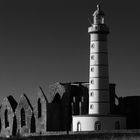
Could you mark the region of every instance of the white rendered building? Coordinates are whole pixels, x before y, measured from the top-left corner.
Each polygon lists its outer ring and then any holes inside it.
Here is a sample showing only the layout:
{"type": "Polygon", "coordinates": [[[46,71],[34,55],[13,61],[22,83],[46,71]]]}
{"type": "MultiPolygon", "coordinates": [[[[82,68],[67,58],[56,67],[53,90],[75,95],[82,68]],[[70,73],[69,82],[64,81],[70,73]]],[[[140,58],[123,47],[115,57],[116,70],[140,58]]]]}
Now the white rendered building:
{"type": "Polygon", "coordinates": [[[109,33],[109,29],[106,25],[104,19],[104,12],[102,11],[101,10],[99,5],[97,5],[97,10],[94,12],[93,17],[94,20],[92,26],[88,28],[88,32],[90,35],[90,58],[89,79],[89,110],[88,115],[74,115],[72,119],[72,130],[75,131],[88,131],[103,130],[124,129],[126,128],[126,118],[123,116],[112,114],[110,112],[110,102],[109,87],[109,83],[108,62],[108,57],[107,40],[107,36],[109,33]]]}

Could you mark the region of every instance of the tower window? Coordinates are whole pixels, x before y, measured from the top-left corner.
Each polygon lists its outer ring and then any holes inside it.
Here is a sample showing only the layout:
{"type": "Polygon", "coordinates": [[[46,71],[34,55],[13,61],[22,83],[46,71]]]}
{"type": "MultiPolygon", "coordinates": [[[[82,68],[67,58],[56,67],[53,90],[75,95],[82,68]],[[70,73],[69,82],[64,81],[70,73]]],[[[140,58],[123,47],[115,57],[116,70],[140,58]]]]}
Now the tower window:
{"type": "Polygon", "coordinates": [[[94,72],[94,67],[92,67],[91,70],[91,72],[94,72]]]}
{"type": "Polygon", "coordinates": [[[91,84],[94,84],[94,80],[91,80],[91,84]]]}
{"type": "MultiPolygon", "coordinates": [[[[95,26],[95,30],[98,30],[98,26],[95,26]]],[[[96,20],[97,20],[97,19],[96,18],[96,20]]]]}
{"type": "Polygon", "coordinates": [[[94,60],[94,55],[93,56],[92,54],[91,59],[94,60]]]}
{"type": "Polygon", "coordinates": [[[95,130],[101,130],[101,122],[100,121],[96,121],[95,124],[95,130]]]}
{"type": "Polygon", "coordinates": [[[92,92],[91,91],[90,96],[94,96],[94,92],[92,92]]]}
{"type": "Polygon", "coordinates": [[[103,18],[102,16],[100,20],[101,24],[104,24],[105,22],[104,16],[103,18]]]}
{"type": "Polygon", "coordinates": [[[90,106],[90,109],[93,109],[94,107],[94,105],[92,103],[90,106]]]}
{"type": "Polygon", "coordinates": [[[91,46],[91,48],[95,48],[95,44],[93,43],[91,46]]]}

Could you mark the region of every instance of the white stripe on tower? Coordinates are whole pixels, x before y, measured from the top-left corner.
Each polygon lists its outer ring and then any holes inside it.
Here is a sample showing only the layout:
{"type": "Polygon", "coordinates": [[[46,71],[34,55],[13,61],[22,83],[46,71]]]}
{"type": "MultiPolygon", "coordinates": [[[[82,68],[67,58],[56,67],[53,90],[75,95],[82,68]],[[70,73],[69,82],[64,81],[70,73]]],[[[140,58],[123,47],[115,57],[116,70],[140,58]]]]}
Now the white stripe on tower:
{"type": "Polygon", "coordinates": [[[104,23],[104,14],[100,9],[99,5],[98,4],[97,9],[94,13],[94,21],[93,25],[89,28],[88,32],[90,33],[90,62],[89,81],[89,114],[99,114],[104,115],[109,113],[110,111],[109,91],[109,83],[108,64],[108,59],[107,40],[107,34],[109,33],[109,29],[107,27],[104,23]]]}

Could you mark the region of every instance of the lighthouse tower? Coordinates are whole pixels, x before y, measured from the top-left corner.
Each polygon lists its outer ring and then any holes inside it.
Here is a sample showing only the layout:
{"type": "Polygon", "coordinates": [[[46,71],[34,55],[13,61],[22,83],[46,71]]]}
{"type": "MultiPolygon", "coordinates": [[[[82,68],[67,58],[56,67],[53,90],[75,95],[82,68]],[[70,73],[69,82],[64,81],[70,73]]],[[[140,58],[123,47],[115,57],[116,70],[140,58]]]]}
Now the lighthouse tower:
{"type": "Polygon", "coordinates": [[[83,115],[85,114],[73,115],[72,118],[72,131],[89,131],[106,130],[121,129],[125,129],[126,127],[126,120],[125,116],[121,116],[120,114],[112,114],[110,111],[110,105],[112,100],[114,100],[114,95],[113,97],[110,89],[109,91],[109,81],[108,62],[108,58],[107,41],[107,37],[109,33],[109,29],[105,23],[105,16],[103,11],[101,10],[99,5],[97,5],[97,8],[93,15],[93,24],[88,28],[88,32],[90,35],[90,56],[89,77],[89,103],[88,114],[83,115]]]}
{"type": "Polygon", "coordinates": [[[104,14],[105,13],[101,10],[99,5],[97,5],[97,9],[94,13],[93,15],[93,19],[94,19],[92,27],[91,28],[90,26],[88,31],[90,35],[90,55],[89,82],[89,114],[107,114],[110,112],[109,93],[109,84],[108,65],[108,61],[107,42],[107,36],[109,32],[109,30],[105,23],[104,14]]]}

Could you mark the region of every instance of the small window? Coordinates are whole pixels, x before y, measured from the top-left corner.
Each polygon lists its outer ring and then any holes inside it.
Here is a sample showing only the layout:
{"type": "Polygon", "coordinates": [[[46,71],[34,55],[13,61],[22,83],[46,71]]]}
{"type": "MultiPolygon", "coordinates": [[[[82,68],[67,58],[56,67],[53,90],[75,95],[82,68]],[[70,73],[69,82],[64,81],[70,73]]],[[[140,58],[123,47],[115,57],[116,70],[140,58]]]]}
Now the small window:
{"type": "Polygon", "coordinates": [[[9,125],[8,114],[8,110],[6,109],[4,114],[5,120],[5,128],[9,127],[9,125]]]}
{"type": "Polygon", "coordinates": [[[105,22],[104,17],[101,17],[100,19],[100,23],[103,24],[104,24],[104,20],[105,22]]]}
{"type": "Polygon", "coordinates": [[[93,43],[91,46],[91,48],[95,48],[95,44],[93,43]]]}
{"type": "Polygon", "coordinates": [[[90,109],[93,109],[94,107],[94,105],[92,103],[90,106],[90,109]]]}
{"type": "Polygon", "coordinates": [[[91,67],[91,72],[94,72],[94,67],[91,67]]]}
{"type": "Polygon", "coordinates": [[[61,98],[59,94],[60,93],[56,93],[56,94],[52,102],[58,104],[62,103],[61,102],[61,98]]]}
{"type": "Polygon", "coordinates": [[[94,80],[91,80],[91,84],[94,84],[94,80]]]}
{"type": "MultiPolygon", "coordinates": [[[[95,26],[95,30],[98,30],[98,26],[95,26]]],[[[97,18],[96,20],[98,20],[97,18]]]]}
{"type": "Polygon", "coordinates": [[[81,131],[81,123],[79,121],[77,124],[77,131],[81,131]]]}
{"type": "Polygon", "coordinates": [[[115,129],[120,129],[120,123],[121,122],[117,121],[115,123],[115,129]]]}
{"type": "Polygon", "coordinates": [[[90,96],[94,96],[94,92],[92,92],[94,91],[90,92],[90,96]]]}
{"type": "Polygon", "coordinates": [[[91,59],[94,60],[94,55],[91,55],[91,59]]]}
{"type": "Polygon", "coordinates": [[[95,130],[101,130],[101,122],[100,121],[96,121],[95,124],[95,130]]]}

